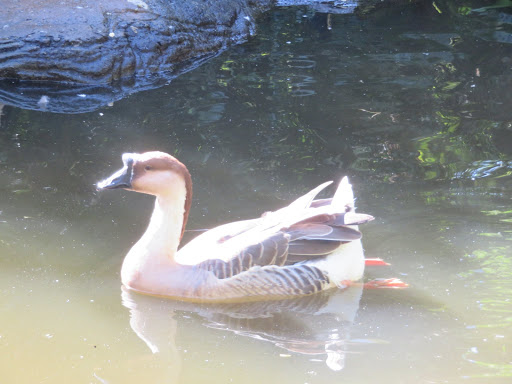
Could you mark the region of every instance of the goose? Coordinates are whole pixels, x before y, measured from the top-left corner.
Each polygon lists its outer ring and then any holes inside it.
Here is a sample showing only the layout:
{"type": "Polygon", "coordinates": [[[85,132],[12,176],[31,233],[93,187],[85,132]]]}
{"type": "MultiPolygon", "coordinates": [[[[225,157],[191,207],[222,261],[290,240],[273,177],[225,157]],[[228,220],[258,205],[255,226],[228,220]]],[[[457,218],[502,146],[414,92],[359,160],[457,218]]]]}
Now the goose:
{"type": "Polygon", "coordinates": [[[154,209],[146,231],[125,256],[121,270],[121,278],[124,288],[140,293],[198,302],[232,302],[281,299],[314,294],[332,288],[345,288],[362,278],[366,265],[358,225],[374,220],[372,216],[355,212],[353,191],[347,176],[342,179],[333,197],[315,200],[316,195],[333,182],[325,182],[283,208],[265,213],[259,218],[234,222],[218,226],[201,234],[179,249],[189,214],[192,200],[192,182],[190,173],[184,164],[174,157],[164,152],[153,151],[144,153],[126,153],[122,154],[123,168],[97,184],[97,190],[123,189],[156,196],[154,209]]]}

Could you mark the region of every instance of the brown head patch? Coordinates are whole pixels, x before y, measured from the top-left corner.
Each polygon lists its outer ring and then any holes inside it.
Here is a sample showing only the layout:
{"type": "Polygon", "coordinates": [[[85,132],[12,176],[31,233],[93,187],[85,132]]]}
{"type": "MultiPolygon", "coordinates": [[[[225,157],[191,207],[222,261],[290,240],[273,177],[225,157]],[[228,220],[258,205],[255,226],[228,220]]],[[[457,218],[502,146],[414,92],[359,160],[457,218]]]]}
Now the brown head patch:
{"type": "Polygon", "coordinates": [[[133,165],[133,176],[140,175],[153,170],[158,171],[171,171],[182,176],[185,182],[186,194],[184,209],[184,213],[182,230],[180,239],[183,236],[191,207],[192,199],[192,183],[191,176],[186,166],[174,157],[164,152],[153,151],[151,152],[146,152],[139,155],[135,158],[136,160],[133,165]]]}

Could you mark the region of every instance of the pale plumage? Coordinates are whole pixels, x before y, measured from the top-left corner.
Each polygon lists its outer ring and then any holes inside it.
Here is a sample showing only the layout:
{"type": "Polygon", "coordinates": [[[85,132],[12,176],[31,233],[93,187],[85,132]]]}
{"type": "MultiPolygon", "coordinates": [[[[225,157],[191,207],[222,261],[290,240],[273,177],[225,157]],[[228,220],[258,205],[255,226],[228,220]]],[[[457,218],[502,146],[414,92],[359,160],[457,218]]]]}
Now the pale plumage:
{"type": "Polygon", "coordinates": [[[347,178],[343,179],[332,199],[313,200],[317,194],[332,182],[324,183],[280,210],[265,213],[261,218],[231,223],[214,228],[195,238],[178,251],[178,246],[185,227],[191,203],[192,191],[191,178],[185,166],[172,156],[161,152],[149,152],[142,154],[123,154],[124,168],[99,184],[98,189],[123,188],[156,196],[155,208],[149,225],[143,236],[132,248],[124,260],[121,275],[123,284],[130,289],[145,293],[191,300],[218,301],[271,299],[312,294],[335,286],[342,287],[361,278],[364,270],[364,258],[358,225],[372,220],[373,216],[355,213],[352,189],[347,178]]]}

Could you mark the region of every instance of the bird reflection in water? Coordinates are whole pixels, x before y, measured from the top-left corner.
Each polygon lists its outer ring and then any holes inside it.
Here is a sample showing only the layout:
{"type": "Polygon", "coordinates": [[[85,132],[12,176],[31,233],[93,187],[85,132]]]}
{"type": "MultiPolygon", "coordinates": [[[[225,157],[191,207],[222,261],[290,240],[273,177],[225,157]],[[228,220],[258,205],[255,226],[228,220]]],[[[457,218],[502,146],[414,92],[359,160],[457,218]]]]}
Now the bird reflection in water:
{"type": "Polygon", "coordinates": [[[238,335],[268,342],[292,354],[314,355],[322,359],[331,370],[338,371],[344,368],[347,348],[350,344],[350,329],[358,310],[363,287],[359,285],[342,290],[332,290],[314,295],[290,299],[271,301],[262,301],[242,303],[192,303],[142,295],[123,289],[122,294],[122,304],[130,310],[130,327],[154,354],[162,354],[162,358],[171,358],[177,369],[181,369],[181,359],[179,350],[176,345],[176,336],[179,331],[178,325],[181,321],[179,313],[188,312],[198,316],[205,327],[234,333],[238,335]]]}

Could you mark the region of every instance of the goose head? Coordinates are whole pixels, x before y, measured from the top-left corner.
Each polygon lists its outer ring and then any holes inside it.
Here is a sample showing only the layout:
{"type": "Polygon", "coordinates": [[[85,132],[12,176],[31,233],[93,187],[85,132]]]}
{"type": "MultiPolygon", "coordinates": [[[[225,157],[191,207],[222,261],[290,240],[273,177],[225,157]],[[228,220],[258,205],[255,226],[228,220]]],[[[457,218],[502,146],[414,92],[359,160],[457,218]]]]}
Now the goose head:
{"type": "Polygon", "coordinates": [[[187,197],[191,197],[191,191],[192,185],[190,175],[185,165],[171,155],[161,152],[154,151],[140,154],[136,153],[125,153],[122,155],[123,167],[109,177],[97,184],[97,190],[112,189],[124,189],[152,195],[159,197],[163,197],[174,194],[180,187],[184,186],[187,197]]]}
{"type": "Polygon", "coordinates": [[[153,151],[140,154],[136,153],[126,153],[122,155],[123,167],[112,175],[97,184],[97,190],[116,189],[124,189],[156,196],[157,198],[156,204],[160,207],[166,207],[171,210],[176,212],[180,216],[179,223],[181,226],[181,238],[183,235],[191,206],[192,198],[192,183],[190,174],[186,166],[172,156],[163,152],[153,151]]]}

